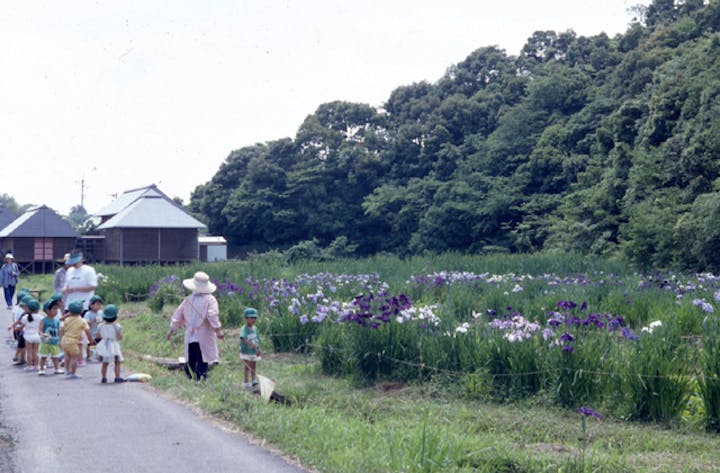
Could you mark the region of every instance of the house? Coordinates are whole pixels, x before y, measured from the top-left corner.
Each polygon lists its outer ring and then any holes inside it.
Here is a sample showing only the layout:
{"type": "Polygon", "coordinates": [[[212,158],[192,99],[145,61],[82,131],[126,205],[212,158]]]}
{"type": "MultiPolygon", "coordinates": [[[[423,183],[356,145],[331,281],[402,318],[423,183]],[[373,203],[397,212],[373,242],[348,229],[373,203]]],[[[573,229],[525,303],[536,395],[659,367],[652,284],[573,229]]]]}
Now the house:
{"type": "Polygon", "coordinates": [[[75,246],[79,236],[69,223],[48,207],[43,205],[30,208],[7,225],[0,229],[0,248],[13,253],[16,262],[20,267],[22,271],[33,273],[43,273],[52,271],[55,266],[55,262],[63,258],[64,254],[70,252],[75,246]]]}
{"type": "Polygon", "coordinates": [[[200,258],[198,240],[199,230],[206,226],[194,218],[154,185],[125,192],[96,214],[101,223],[96,229],[103,238],[103,258],[106,263],[128,264],[171,263],[181,263],[195,261],[200,258]]]}
{"type": "Polygon", "coordinates": [[[209,236],[205,235],[199,237],[200,253],[200,261],[204,262],[227,261],[227,240],[221,236],[209,236]]]}

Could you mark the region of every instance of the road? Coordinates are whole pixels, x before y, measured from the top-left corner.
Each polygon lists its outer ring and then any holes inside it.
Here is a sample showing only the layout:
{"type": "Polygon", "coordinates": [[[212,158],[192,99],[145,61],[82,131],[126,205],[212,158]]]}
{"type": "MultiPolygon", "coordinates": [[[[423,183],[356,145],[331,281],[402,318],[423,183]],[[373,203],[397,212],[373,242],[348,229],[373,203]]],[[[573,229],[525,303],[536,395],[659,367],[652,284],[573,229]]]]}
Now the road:
{"type": "MultiPolygon", "coordinates": [[[[64,375],[47,375],[43,377],[12,365],[13,350],[3,341],[0,351],[0,473],[78,473],[171,472],[176,473],[225,472],[300,473],[305,471],[284,461],[280,456],[251,443],[243,436],[221,427],[181,404],[167,399],[143,383],[100,384],[100,365],[95,363],[79,369],[82,379],[70,380],[64,375]]],[[[4,329],[11,321],[10,311],[3,307],[0,311],[0,328],[4,329]]]]}

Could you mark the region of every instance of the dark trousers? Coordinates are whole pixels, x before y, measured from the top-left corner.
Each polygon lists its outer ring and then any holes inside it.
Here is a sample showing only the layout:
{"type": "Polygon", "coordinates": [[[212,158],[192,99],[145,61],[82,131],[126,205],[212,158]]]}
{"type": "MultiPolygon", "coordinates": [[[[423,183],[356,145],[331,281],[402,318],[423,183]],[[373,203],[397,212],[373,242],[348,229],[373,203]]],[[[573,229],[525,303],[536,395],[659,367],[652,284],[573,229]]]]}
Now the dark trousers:
{"type": "Polygon", "coordinates": [[[208,364],[203,361],[200,346],[198,342],[194,342],[188,344],[188,360],[186,360],[186,374],[191,380],[193,377],[193,372],[196,380],[207,379],[208,364]]]}
{"type": "Polygon", "coordinates": [[[15,290],[16,286],[14,285],[6,285],[8,286],[4,286],[4,295],[7,307],[8,306],[12,306],[13,297],[15,290]]]}

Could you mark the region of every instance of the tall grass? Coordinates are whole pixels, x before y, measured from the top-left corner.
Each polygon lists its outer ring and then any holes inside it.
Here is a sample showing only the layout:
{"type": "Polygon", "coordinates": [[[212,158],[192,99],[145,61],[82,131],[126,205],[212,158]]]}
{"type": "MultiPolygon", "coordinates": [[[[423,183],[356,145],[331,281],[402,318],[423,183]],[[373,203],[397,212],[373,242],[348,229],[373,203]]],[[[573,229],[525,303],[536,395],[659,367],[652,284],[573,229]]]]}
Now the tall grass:
{"type": "MultiPolygon", "coordinates": [[[[360,385],[385,380],[423,383],[443,376],[464,385],[469,396],[509,400],[543,395],[562,406],[575,407],[584,404],[605,405],[618,415],[647,420],[670,422],[678,418],[696,388],[690,378],[699,365],[704,398],[714,400],[712,381],[718,372],[707,356],[698,358],[685,338],[703,336],[706,340],[705,355],[714,353],[713,341],[702,329],[702,312],[688,301],[696,296],[708,299],[719,283],[710,277],[696,285],[692,276],[671,275],[646,277],[634,273],[621,261],[555,254],[473,256],[454,253],[405,258],[381,255],[364,259],[346,259],[326,262],[302,261],[290,265],[267,254],[246,260],[184,266],[98,267],[108,278],[99,289],[109,303],[149,292],[152,285],[170,275],[185,279],[201,268],[219,283],[231,283],[243,287],[235,293],[218,295],[223,325],[239,328],[244,307],[253,306],[260,310],[259,330],[277,352],[316,353],[324,373],[354,378],[360,385]],[[289,310],[290,300],[320,289],[324,298],[348,303],[361,289],[350,284],[331,292],[328,287],[297,285],[298,294],[282,296],[263,292],[268,281],[296,281],[299,275],[321,273],[346,274],[377,274],[390,294],[408,294],[415,306],[434,304],[441,320],[436,326],[419,321],[401,324],[391,321],[374,329],[340,321],[333,316],[321,323],[308,322],[318,302],[300,304],[305,321],[289,310]],[[535,334],[530,340],[512,341],[489,328],[492,313],[508,318],[517,313],[545,327],[559,301],[573,301],[589,308],[567,316],[584,316],[590,311],[618,316],[625,324],[614,332],[590,327],[557,327],[551,340],[535,334]],[[410,282],[411,277],[450,271],[465,271],[478,275],[477,279],[454,283],[422,285],[410,282]],[[640,335],[640,340],[630,341],[620,336],[620,328],[638,332],[653,320],[663,320],[663,331],[640,335]],[[576,338],[571,352],[561,350],[557,338],[566,330],[576,338]],[[469,325],[463,332],[455,332],[463,323],[469,325]]],[[[711,407],[706,409],[708,417],[714,415],[711,407]]]]}

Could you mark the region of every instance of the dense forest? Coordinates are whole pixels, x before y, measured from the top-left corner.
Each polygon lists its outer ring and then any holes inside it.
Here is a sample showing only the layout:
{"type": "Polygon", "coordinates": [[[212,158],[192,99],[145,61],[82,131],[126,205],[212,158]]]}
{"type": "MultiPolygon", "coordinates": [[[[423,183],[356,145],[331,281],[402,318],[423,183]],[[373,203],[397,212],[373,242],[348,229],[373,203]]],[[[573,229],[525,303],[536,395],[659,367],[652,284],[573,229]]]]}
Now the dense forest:
{"type": "Polygon", "coordinates": [[[517,57],[495,47],[482,47],[452,67],[435,83],[421,82],[396,88],[381,109],[359,103],[335,102],[323,104],[300,125],[297,136],[233,150],[212,179],[194,190],[189,208],[208,223],[211,232],[225,235],[233,245],[259,250],[311,244],[323,247],[337,247],[360,255],[388,252],[404,255],[425,252],[528,252],[551,249],[602,255],[624,254],[637,265],[695,270],[720,269],[720,0],[655,0],[647,7],[636,7],[637,18],[622,35],[577,36],[574,32],[538,31],[531,36],[517,57]]]}

